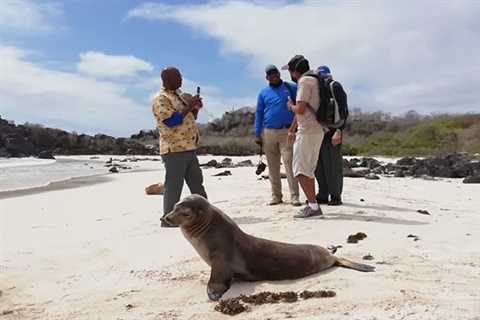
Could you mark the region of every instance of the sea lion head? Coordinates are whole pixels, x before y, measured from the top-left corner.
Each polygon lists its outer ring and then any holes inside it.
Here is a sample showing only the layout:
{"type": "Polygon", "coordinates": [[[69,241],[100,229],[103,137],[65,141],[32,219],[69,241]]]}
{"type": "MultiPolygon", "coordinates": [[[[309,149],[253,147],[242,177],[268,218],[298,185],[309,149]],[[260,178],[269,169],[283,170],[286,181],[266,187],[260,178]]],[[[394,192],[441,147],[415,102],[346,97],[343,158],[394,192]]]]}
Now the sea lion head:
{"type": "Polygon", "coordinates": [[[161,220],[171,225],[183,227],[187,227],[196,223],[207,215],[210,205],[207,199],[199,195],[190,195],[179,202],[175,205],[173,210],[164,217],[161,220]]]}

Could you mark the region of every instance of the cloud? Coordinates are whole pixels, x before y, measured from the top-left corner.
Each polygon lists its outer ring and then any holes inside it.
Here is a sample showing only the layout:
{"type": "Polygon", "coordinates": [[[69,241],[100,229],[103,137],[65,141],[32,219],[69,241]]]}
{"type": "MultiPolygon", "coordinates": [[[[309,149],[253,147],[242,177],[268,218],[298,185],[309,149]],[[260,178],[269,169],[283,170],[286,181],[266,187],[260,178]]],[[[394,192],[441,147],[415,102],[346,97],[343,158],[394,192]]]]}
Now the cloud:
{"type": "Polygon", "coordinates": [[[61,7],[57,2],[48,1],[44,1],[40,4],[38,1],[26,0],[2,0],[0,3],[0,33],[22,32],[29,33],[49,32],[55,30],[55,22],[59,20],[63,15],[61,7]]]}
{"type": "Polygon", "coordinates": [[[77,65],[77,70],[82,73],[93,76],[98,77],[114,78],[121,77],[132,77],[137,75],[142,72],[152,72],[154,68],[150,63],[136,57],[127,55],[108,55],[101,52],[89,51],[84,53],[80,54],[80,61],[77,65]]]}
{"type": "Polygon", "coordinates": [[[283,64],[296,53],[307,55],[313,67],[326,63],[347,89],[351,106],[389,111],[395,113],[414,109],[420,112],[455,112],[478,111],[480,96],[478,89],[480,82],[480,43],[474,39],[480,39],[480,6],[468,0],[446,1],[417,1],[389,2],[379,1],[359,2],[313,1],[278,4],[266,1],[214,1],[198,5],[171,5],[155,3],[146,3],[131,10],[127,15],[129,19],[138,18],[153,20],[172,21],[189,27],[195,32],[200,32],[220,41],[223,53],[244,56],[252,73],[260,74],[259,70],[268,63],[283,64]]]}
{"type": "Polygon", "coordinates": [[[26,121],[37,122],[48,126],[88,133],[103,133],[124,136],[129,135],[141,128],[152,128],[154,123],[149,104],[140,104],[126,94],[126,87],[114,82],[92,79],[81,74],[55,70],[30,61],[30,57],[26,51],[15,47],[0,46],[0,88],[0,113],[2,117],[20,122],[26,121]]]}

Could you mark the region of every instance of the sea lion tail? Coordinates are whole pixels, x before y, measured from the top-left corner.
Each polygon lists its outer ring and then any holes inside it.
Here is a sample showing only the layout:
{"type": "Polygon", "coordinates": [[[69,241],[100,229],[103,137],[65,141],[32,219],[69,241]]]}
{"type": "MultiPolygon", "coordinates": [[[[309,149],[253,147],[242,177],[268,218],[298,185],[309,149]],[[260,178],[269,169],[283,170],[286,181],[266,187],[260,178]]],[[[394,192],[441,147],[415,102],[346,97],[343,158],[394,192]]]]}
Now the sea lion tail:
{"type": "Polygon", "coordinates": [[[375,271],[375,267],[373,266],[355,262],[344,258],[338,258],[337,256],[336,261],[336,265],[347,268],[353,269],[358,271],[367,272],[371,272],[375,271]]]}

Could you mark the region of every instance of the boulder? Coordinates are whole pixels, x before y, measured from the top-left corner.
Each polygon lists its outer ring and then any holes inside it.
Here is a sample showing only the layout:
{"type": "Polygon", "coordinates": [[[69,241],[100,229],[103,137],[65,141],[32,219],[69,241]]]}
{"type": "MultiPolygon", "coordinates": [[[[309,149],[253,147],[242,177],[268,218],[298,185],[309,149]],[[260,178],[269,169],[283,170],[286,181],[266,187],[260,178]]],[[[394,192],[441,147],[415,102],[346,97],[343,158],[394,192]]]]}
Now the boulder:
{"type": "Polygon", "coordinates": [[[394,177],[401,178],[405,177],[405,174],[403,170],[401,169],[397,169],[395,172],[394,177]]]}
{"type": "Polygon", "coordinates": [[[163,195],[165,191],[165,188],[163,184],[162,183],[158,183],[149,186],[145,188],[145,191],[147,195],[163,195]]]}
{"type": "Polygon", "coordinates": [[[245,160],[243,161],[242,161],[236,164],[235,166],[240,167],[247,167],[254,166],[253,162],[250,160],[245,160]]]}
{"type": "Polygon", "coordinates": [[[370,180],[379,180],[380,178],[379,176],[373,173],[370,173],[365,175],[365,179],[370,180]]]}
{"type": "Polygon", "coordinates": [[[348,168],[344,168],[343,171],[343,175],[344,177],[355,178],[364,178],[366,173],[358,170],[355,171],[355,170],[348,168]]]}
{"type": "Polygon", "coordinates": [[[229,166],[232,164],[232,159],[230,158],[224,158],[221,162],[222,165],[229,166]]]}
{"type": "Polygon", "coordinates": [[[476,175],[478,176],[472,176],[466,177],[463,181],[463,183],[468,184],[480,184],[480,175],[476,175]]]}
{"type": "Polygon", "coordinates": [[[41,159],[55,159],[55,158],[52,153],[53,152],[47,151],[42,151],[38,154],[38,158],[41,159]]]}
{"type": "Polygon", "coordinates": [[[417,160],[415,157],[404,157],[400,159],[395,163],[398,165],[407,166],[411,166],[416,164],[417,160]]]}

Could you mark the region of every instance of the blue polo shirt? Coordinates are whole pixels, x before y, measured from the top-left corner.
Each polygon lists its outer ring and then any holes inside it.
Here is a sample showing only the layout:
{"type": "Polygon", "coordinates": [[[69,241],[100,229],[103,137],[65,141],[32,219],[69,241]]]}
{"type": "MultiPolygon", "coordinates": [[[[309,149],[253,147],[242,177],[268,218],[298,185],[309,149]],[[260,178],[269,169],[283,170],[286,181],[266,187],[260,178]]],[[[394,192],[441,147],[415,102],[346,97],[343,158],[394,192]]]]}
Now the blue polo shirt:
{"type": "Polygon", "coordinates": [[[275,129],[285,128],[291,124],[294,118],[294,113],[288,109],[287,103],[289,95],[295,102],[297,88],[296,84],[289,83],[290,87],[292,90],[293,95],[292,97],[284,81],[279,87],[267,86],[258,95],[255,120],[255,133],[258,138],[261,134],[264,128],[275,129]]]}

